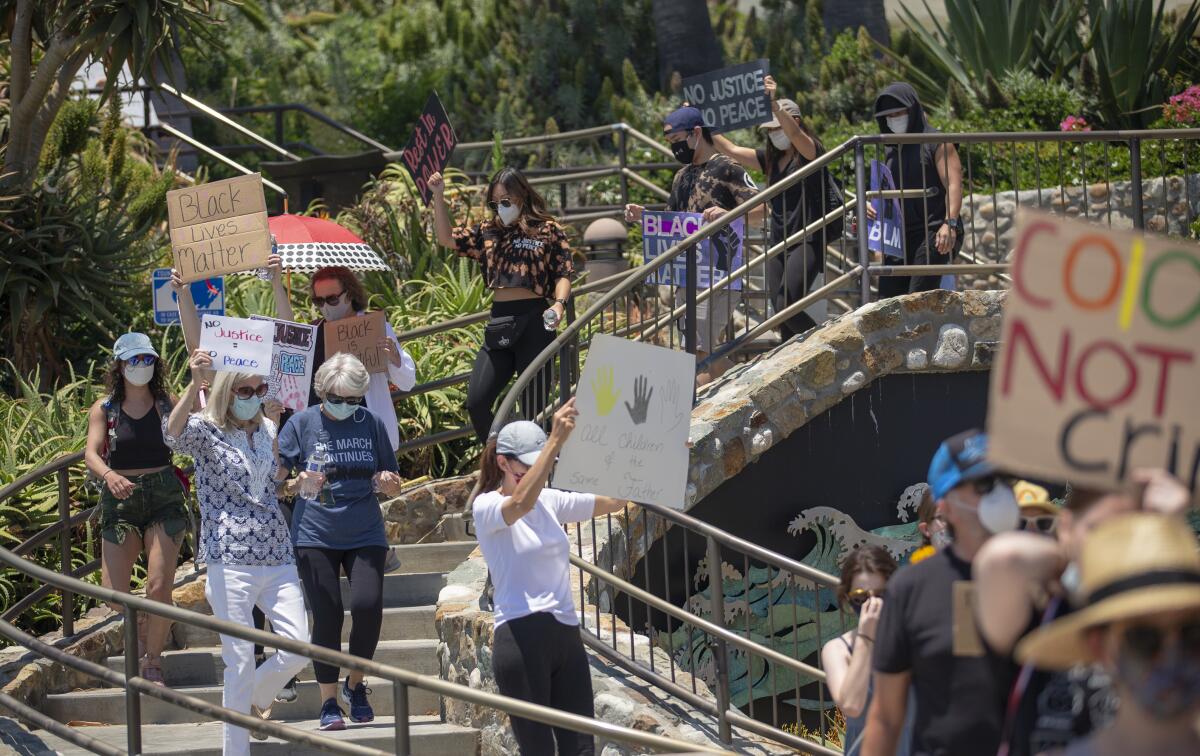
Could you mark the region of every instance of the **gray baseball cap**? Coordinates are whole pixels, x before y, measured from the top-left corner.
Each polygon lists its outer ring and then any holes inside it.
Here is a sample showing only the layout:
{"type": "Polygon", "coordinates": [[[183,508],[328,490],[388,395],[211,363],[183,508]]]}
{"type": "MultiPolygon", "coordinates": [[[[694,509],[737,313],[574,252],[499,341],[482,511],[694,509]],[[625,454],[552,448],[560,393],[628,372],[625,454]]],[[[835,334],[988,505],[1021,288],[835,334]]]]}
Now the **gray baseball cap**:
{"type": "Polygon", "coordinates": [[[516,457],[523,465],[531,466],[535,463],[547,441],[547,436],[544,430],[536,423],[525,420],[511,422],[502,428],[497,437],[497,455],[516,457]]]}
{"type": "MultiPolygon", "coordinates": [[[[802,117],[801,111],[798,105],[793,100],[785,98],[780,98],[775,101],[782,112],[789,116],[796,117],[802,117]]],[[[759,129],[766,130],[780,128],[781,125],[777,115],[770,121],[760,125],[759,129]]]]}
{"type": "Polygon", "coordinates": [[[147,354],[159,357],[149,337],[142,333],[132,332],[124,334],[117,339],[113,347],[113,355],[116,360],[126,360],[133,356],[147,354]]]}

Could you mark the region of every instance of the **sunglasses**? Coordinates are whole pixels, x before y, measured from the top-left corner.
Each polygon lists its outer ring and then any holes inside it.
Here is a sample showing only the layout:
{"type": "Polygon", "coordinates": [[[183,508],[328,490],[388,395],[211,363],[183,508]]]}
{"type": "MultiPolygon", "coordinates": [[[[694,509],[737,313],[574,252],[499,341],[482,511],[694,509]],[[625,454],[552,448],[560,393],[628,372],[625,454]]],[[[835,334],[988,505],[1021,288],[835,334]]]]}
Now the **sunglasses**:
{"type": "Polygon", "coordinates": [[[854,589],[848,593],[847,597],[848,601],[852,606],[861,607],[871,598],[884,598],[885,594],[885,590],[854,589]]]}
{"type": "Polygon", "coordinates": [[[249,399],[256,396],[262,398],[267,394],[269,389],[268,384],[263,383],[255,387],[251,387],[245,386],[232,389],[232,393],[239,399],[249,399]]]}
{"type": "Polygon", "coordinates": [[[132,366],[146,365],[149,366],[156,364],[157,360],[156,356],[148,354],[144,354],[142,355],[135,355],[125,360],[126,364],[132,366]]]}
{"type": "Polygon", "coordinates": [[[339,304],[341,297],[345,295],[345,291],[325,297],[312,296],[312,301],[317,307],[321,307],[327,304],[331,306],[335,306],[339,304]]]}
{"type": "Polygon", "coordinates": [[[1050,534],[1054,532],[1056,524],[1056,516],[1047,514],[1045,515],[1029,516],[1021,518],[1021,530],[1037,533],[1050,534]]]}
{"type": "Polygon", "coordinates": [[[1158,657],[1166,646],[1168,637],[1176,637],[1181,652],[1188,657],[1200,658],[1200,621],[1194,621],[1171,629],[1155,625],[1137,625],[1127,628],[1123,633],[1122,646],[1125,652],[1142,660],[1149,661],[1158,657]]]}
{"type": "Polygon", "coordinates": [[[504,198],[497,202],[493,201],[489,201],[487,204],[490,209],[494,212],[498,212],[499,208],[509,208],[513,206],[513,202],[509,198],[504,198]]]}
{"type": "Polygon", "coordinates": [[[363,397],[343,397],[332,394],[327,394],[324,400],[333,405],[338,405],[347,404],[357,406],[361,405],[363,402],[363,397]]]}

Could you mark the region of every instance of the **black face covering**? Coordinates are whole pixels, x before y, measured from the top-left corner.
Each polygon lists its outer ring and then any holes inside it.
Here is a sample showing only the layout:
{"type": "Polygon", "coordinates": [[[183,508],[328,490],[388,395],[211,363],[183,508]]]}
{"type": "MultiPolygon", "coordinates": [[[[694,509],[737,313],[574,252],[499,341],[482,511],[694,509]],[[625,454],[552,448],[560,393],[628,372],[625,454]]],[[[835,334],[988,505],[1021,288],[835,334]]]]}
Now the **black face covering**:
{"type": "Polygon", "coordinates": [[[671,143],[671,149],[673,154],[678,161],[685,165],[691,164],[694,158],[695,149],[689,146],[686,137],[685,140],[671,143]]]}

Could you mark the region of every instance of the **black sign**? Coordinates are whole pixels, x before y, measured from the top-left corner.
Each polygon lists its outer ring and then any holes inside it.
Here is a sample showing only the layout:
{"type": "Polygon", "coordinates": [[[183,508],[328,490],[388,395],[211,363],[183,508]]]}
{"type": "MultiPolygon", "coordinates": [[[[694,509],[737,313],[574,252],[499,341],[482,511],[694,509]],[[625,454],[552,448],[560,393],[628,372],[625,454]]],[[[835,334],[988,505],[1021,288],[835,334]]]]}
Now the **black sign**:
{"type": "Polygon", "coordinates": [[[769,98],[765,92],[764,79],[769,73],[769,62],[766,58],[687,78],[683,82],[683,94],[684,100],[701,111],[706,125],[718,133],[757,125],[770,121],[773,117],[769,98]]]}
{"type": "Polygon", "coordinates": [[[427,100],[422,114],[416,123],[413,134],[402,153],[402,161],[412,176],[424,202],[428,207],[432,194],[426,185],[430,175],[444,170],[457,143],[456,137],[445,110],[436,92],[432,92],[427,100]]]}

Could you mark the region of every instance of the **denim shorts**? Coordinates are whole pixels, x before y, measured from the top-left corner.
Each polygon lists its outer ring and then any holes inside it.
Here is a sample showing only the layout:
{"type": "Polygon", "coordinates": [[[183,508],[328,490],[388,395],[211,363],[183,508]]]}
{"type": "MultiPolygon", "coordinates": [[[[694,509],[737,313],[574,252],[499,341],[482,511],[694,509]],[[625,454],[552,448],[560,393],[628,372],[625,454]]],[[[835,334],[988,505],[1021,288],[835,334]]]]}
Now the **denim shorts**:
{"type": "Polygon", "coordinates": [[[101,496],[100,531],[104,540],[120,545],[129,532],[136,532],[144,539],[146,531],[157,524],[161,524],[167,535],[177,543],[182,541],[190,520],[183,487],[172,468],[168,467],[160,471],[141,475],[125,476],[135,487],[128,499],[117,499],[106,487],[101,496]]]}

